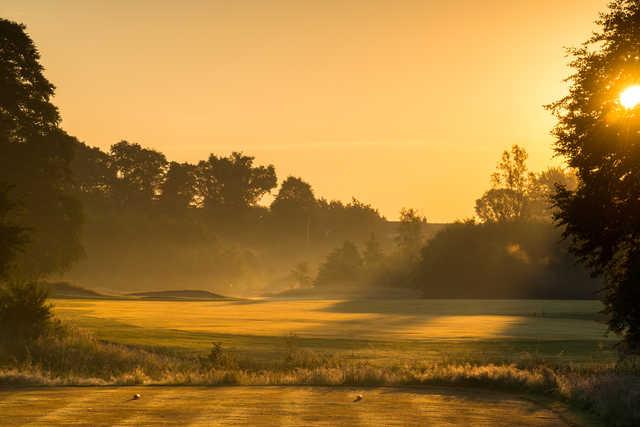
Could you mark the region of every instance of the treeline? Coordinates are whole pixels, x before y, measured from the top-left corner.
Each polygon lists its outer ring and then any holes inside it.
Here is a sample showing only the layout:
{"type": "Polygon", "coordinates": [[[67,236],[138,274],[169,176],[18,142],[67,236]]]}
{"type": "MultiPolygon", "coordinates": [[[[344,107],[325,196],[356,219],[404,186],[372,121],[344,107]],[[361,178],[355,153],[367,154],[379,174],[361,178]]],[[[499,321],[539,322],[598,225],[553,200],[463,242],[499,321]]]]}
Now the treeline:
{"type": "Polygon", "coordinates": [[[83,205],[85,214],[84,243],[87,254],[72,271],[70,276],[82,282],[113,288],[204,287],[223,292],[243,292],[267,286],[288,286],[288,272],[292,265],[301,262],[313,262],[337,242],[347,239],[358,241],[366,239],[370,233],[384,234],[386,221],[374,208],[355,199],[348,203],[316,198],[310,184],[297,177],[287,177],[278,188],[275,168],[271,165],[257,165],[253,157],[236,152],[224,157],[212,154],[205,160],[194,163],[169,162],[162,153],[124,141],[114,144],[107,153],[76,141],[71,169],[75,182],[75,196],[83,205]],[[267,205],[263,199],[271,195],[274,199],[267,205]]]}
{"type": "Polygon", "coordinates": [[[348,241],[329,254],[322,265],[313,284],[321,289],[349,286],[366,288],[396,286],[413,290],[420,296],[432,298],[594,298],[602,283],[590,278],[583,267],[577,265],[561,235],[562,230],[553,224],[555,209],[549,197],[561,188],[575,189],[577,177],[570,171],[555,167],[538,173],[529,172],[526,164],[527,152],[515,144],[511,149],[504,152],[491,179],[491,187],[475,203],[476,217],[457,222],[446,227],[426,242],[420,234],[420,219],[412,215],[404,215],[396,233],[397,248],[389,253],[382,251],[371,240],[362,248],[348,241]]]}
{"type": "Polygon", "coordinates": [[[574,174],[555,167],[535,174],[527,171],[525,151],[517,146],[503,153],[488,190],[475,202],[476,217],[454,224],[428,240],[425,218],[412,209],[404,209],[394,230],[374,207],[354,199],[348,203],[317,198],[310,184],[298,177],[288,177],[279,184],[274,165],[258,165],[253,157],[237,152],[224,156],[213,154],[195,163],[170,162],[163,153],[124,140],[104,151],[84,144],[59,128],[60,115],[51,101],[55,88],[44,76],[37,49],[21,25],[0,18],[0,150],[0,276],[31,279],[59,276],[89,287],[122,290],[182,288],[203,288],[223,293],[242,294],[299,287],[320,290],[353,288],[409,290],[426,297],[592,297],[598,285],[573,263],[561,241],[560,230],[553,225],[554,209],[548,198],[559,188],[576,186],[574,174]]]}
{"type": "Polygon", "coordinates": [[[44,76],[38,51],[22,25],[0,18],[0,133],[0,265],[12,276],[30,280],[58,276],[77,281],[86,286],[119,289],[186,287],[208,288],[219,291],[242,292],[244,288],[264,287],[282,275],[285,283],[292,265],[304,261],[312,263],[337,242],[347,240],[362,241],[372,233],[384,234],[387,222],[372,206],[354,199],[348,203],[316,198],[310,185],[299,177],[286,177],[279,186],[275,168],[271,165],[258,165],[253,157],[235,152],[227,156],[214,155],[193,164],[169,161],[163,153],[122,140],[105,151],[84,144],[61,129],[59,112],[51,100],[55,88],[44,76]]]}

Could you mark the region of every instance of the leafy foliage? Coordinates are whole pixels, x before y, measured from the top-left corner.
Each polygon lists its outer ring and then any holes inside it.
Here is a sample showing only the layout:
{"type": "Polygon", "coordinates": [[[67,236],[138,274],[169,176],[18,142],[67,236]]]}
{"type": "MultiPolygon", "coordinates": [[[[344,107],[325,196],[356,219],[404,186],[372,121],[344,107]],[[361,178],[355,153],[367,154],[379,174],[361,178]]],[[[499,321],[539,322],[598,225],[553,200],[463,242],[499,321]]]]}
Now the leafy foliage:
{"type": "Polygon", "coordinates": [[[420,215],[415,209],[407,208],[403,208],[400,212],[400,221],[397,227],[396,236],[395,235],[396,244],[400,252],[408,256],[413,254],[417,254],[424,241],[423,227],[427,222],[426,218],[420,215]]]}
{"type": "Polygon", "coordinates": [[[569,51],[574,72],[569,78],[569,95],[548,106],[559,120],[554,130],[556,151],[567,159],[570,166],[576,169],[579,180],[576,191],[564,187],[554,198],[558,210],[556,220],[565,227],[565,236],[571,243],[572,250],[595,274],[607,278],[603,296],[611,330],[624,336],[627,351],[640,352],[640,200],[640,108],[625,109],[618,99],[620,93],[627,87],[638,82],[640,77],[640,2],[636,0],[617,0],[610,3],[609,8],[597,21],[598,29],[584,44],[569,51]]]}
{"type": "Polygon", "coordinates": [[[574,172],[557,167],[551,167],[537,174],[529,171],[526,164],[528,155],[525,149],[517,145],[513,145],[510,150],[504,151],[496,168],[496,172],[491,175],[491,188],[484,193],[482,197],[476,200],[475,212],[482,223],[501,223],[517,221],[537,221],[550,222],[553,214],[552,197],[555,193],[558,185],[570,188],[575,188],[576,183],[574,172]]]}
{"type": "Polygon", "coordinates": [[[320,267],[315,283],[316,286],[351,284],[357,283],[362,274],[363,264],[362,256],[355,244],[349,241],[345,241],[342,246],[333,250],[327,257],[325,261],[320,267]]]}
{"type": "Polygon", "coordinates": [[[549,223],[517,222],[479,224],[468,222],[453,224],[440,232],[424,247],[415,275],[416,285],[425,297],[450,298],[594,298],[600,283],[590,279],[584,270],[576,266],[565,245],[559,244],[561,232],[549,223]]]}
{"type": "Polygon", "coordinates": [[[25,346],[49,331],[52,317],[51,307],[46,301],[48,292],[34,283],[23,283],[15,281],[10,281],[0,287],[0,345],[14,352],[23,350],[25,346]]]}
{"type": "Polygon", "coordinates": [[[82,219],[80,205],[71,196],[72,183],[69,167],[72,155],[73,139],[58,128],[59,116],[57,109],[50,101],[55,88],[43,75],[38,52],[23,25],[0,18],[0,124],[0,180],[13,186],[19,208],[12,211],[11,218],[17,225],[30,229],[30,239],[16,259],[17,268],[26,276],[37,276],[66,269],[82,253],[79,238],[82,219]]]}
{"type": "Polygon", "coordinates": [[[20,250],[26,241],[25,231],[22,227],[16,226],[8,222],[7,217],[10,211],[13,207],[13,203],[9,199],[10,186],[0,184],[0,279],[5,278],[10,264],[18,250],[20,250]]]}

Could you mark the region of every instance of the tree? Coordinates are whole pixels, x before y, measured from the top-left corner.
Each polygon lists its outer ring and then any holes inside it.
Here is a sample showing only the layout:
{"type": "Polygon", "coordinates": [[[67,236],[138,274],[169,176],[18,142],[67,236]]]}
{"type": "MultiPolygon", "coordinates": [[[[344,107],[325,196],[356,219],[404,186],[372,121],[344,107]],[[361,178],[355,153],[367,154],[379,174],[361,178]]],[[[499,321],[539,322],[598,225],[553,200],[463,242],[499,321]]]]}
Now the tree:
{"type": "Polygon", "coordinates": [[[0,280],[5,279],[7,274],[9,265],[15,256],[18,250],[20,250],[26,242],[25,230],[21,227],[16,226],[10,223],[8,219],[8,215],[14,205],[9,198],[9,193],[10,187],[5,184],[0,184],[0,280]]]}
{"type": "Polygon", "coordinates": [[[274,167],[272,165],[266,166],[253,166],[254,157],[246,156],[239,152],[233,152],[229,157],[218,157],[212,154],[207,161],[201,161],[198,165],[197,175],[199,196],[201,197],[203,207],[210,212],[221,214],[228,219],[239,214],[251,207],[255,206],[259,199],[278,185],[274,167]]]}
{"type": "Polygon", "coordinates": [[[496,172],[493,173],[491,177],[493,188],[505,188],[520,194],[525,194],[528,184],[528,176],[526,162],[529,155],[523,147],[513,144],[510,151],[507,150],[503,151],[501,158],[496,168],[496,172]]]}
{"type": "Polygon", "coordinates": [[[400,221],[398,225],[395,238],[396,244],[400,252],[412,259],[418,256],[419,251],[424,241],[424,234],[423,230],[424,226],[427,222],[425,218],[418,213],[415,209],[407,208],[403,208],[400,213],[400,221]]]}
{"type": "Polygon", "coordinates": [[[39,62],[40,56],[32,40],[25,31],[25,26],[5,19],[0,19],[0,85],[0,141],[30,142],[32,136],[37,135],[41,136],[56,128],[60,118],[57,108],[50,102],[50,98],[54,93],[55,87],[43,76],[43,67],[39,62]]]}
{"type": "Polygon", "coordinates": [[[79,141],[74,140],[73,157],[71,164],[71,169],[76,197],[82,201],[84,208],[95,206],[100,209],[113,202],[113,187],[116,181],[116,172],[112,165],[109,155],[103,152],[98,147],[91,147],[79,141]]]}
{"type": "Polygon", "coordinates": [[[345,241],[342,246],[337,248],[330,252],[325,261],[320,267],[314,286],[325,286],[350,284],[354,284],[361,278],[363,261],[359,251],[355,244],[349,241],[345,241]]]}
{"type": "Polygon", "coordinates": [[[561,232],[553,224],[546,222],[475,223],[467,221],[451,224],[434,236],[423,248],[413,278],[416,286],[426,298],[527,298],[542,299],[593,298],[600,284],[594,280],[590,280],[587,272],[572,259],[565,244],[559,244],[561,232]]]}
{"type": "Polygon", "coordinates": [[[139,206],[149,204],[158,197],[163,179],[167,162],[163,154],[154,150],[144,148],[138,144],[122,141],[111,146],[110,153],[111,166],[117,176],[113,186],[114,197],[121,207],[128,207],[132,204],[139,206]]]}
{"type": "Polygon", "coordinates": [[[492,188],[483,194],[481,198],[476,201],[475,212],[482,222],[504,222],[524,219],[527,211],[527,192],[529,185],[530,176],[527,171],[526,161],[528,157],[525,149],[517,145],[513,145],[510,151],[504,151],[494,173],[491,176],[492,188]]]}
{"type": "Polygon", "coordinates": [[[294,236],[304,236],[308,245],[310,242],[311,222],[317,203],[311,187],[308,183],[297,177],[289,176],[282,183],[279,191],[270,206],[271,213],[273,218],[277,224],[277,228],[282,229],[286,227],[285,231],[294,236]]]}
{"type": "Polygon", "coordinates": [[[556,194],[558,187],[565,188],[574,191],[577,185],[577,179],[574,171],[570,169],[566,169],[559,167],[550,167],[545,170],[537,174],[530,174],[530,180],[529,187],[527,191],[528,200],[526,217],[531,220],[537,221],[552,222],[554,210],[553,202],[553,196],[556,194]]]}
{"type": "Polygon", "coordinates": [[[625,350],[640,354],[640,105],[620,102],[620,95],[627,88],[640,80],[640,0],[617,0],[609,3],[609,9],[599,17],[597,31],[582,45],[569,51],[573,73],[569,78],[569,95],[548,106],[558,119],[554,131],[556,152],[566,158],[570,167],[577,171],[579,186],[573,191],[565,187],[554,198],[558,212],[555,220],[565,228],[564,235],[570,242],[572,250],[591,270],[594,275],[602,276],[607,280],[602,295],[610,331],[622,335],[625,350]]]}
{"type": "Polygon", "coordinates": [[[0,180],[13,186],[17,206],[10,215],[15,224],[30,229],[30,239],[16,259],[16,267],[23,275],[34,276],[63,271],[81,255],[80,232],[82,221],[81,205],[72,197],[73,185],[69,166],[73,155],[73,139],[58,127],[60,117],[56,108],[50,101],[55,87],[44,77],[38,51],[22,25],[0,18],[0,180]]]}
{"type": "Polygon", "coordinates": [[[505,188],[489,189],[481,198],[476,200],[475,207],[475,212],[481,222],[488,223],[500,223],[512,221],[522,218],[522,195],[510,189],[505,188]]]}
{"type": "Polygon", "coordinates": [[[381,269],[385,260],[385,256],[382,250],[380,243],[377,239],[373,232],[365,243],[365,247],[362,255],[364,267],[369,271],[372,271],[381,269]]]}
{"type": "Polygon", "coordinates": [[[161,191],[160,200],[164,206],[172,210],[186,209],[194,204],[196,200],[196,166],[188,163],[171,162],[164,181],[161,187],[161,191]]]}

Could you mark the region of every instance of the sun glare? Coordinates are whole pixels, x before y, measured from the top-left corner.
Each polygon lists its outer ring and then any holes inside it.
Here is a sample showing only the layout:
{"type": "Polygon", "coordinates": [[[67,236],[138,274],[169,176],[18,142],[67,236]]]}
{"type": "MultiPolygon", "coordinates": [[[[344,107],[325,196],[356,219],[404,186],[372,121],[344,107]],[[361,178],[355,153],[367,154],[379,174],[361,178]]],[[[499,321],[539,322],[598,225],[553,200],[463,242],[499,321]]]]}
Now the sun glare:
{"type": "Polygon", "coordinates": [[[632,109],[636,107],[640,102],[640,85],[634,85],[625,89],[620,95],[620,103],[627,109],[632,109]]]}

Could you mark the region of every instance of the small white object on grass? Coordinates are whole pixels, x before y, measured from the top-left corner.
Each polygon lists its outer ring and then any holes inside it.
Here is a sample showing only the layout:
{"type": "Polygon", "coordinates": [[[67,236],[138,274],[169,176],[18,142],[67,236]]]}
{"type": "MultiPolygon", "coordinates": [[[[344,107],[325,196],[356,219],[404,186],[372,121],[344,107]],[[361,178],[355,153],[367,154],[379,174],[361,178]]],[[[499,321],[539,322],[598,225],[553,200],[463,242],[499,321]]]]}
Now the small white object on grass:
{"type": "Polygon", "coordinates": [[[357,402],[363,399],[363,395],[362,394],[358,394],[354,400],[353,402],[357,402]]]}
{"type": "Polygon", "coordinates": [[[137,393],[133,395],[133,400],[139,400],[141,397],[142,396],[138,393],[137,393]]]}

